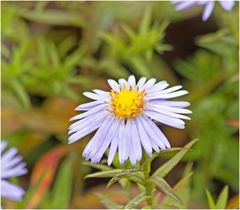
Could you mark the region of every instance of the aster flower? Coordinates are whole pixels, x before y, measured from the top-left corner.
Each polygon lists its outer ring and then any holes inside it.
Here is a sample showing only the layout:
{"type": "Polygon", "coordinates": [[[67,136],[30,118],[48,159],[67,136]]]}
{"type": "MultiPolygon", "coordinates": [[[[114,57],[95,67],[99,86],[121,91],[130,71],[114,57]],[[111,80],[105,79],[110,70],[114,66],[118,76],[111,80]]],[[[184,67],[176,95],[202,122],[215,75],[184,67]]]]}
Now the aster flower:
{"type": "MultiPolygon", "coordinates": [[[[215,5],[215,1],[211,0],[190,0],[186,1],[182,0],[173,0],[172,2],[173,4],[177,4],[176,7],[177,10],[183,10],[188,8],[194,5],[203,5],[205,6],[204,11],[202,16],[202,20],[205,21],[209,18],[212,12],[215,5]]],[[[227,1],[219,1],[219,2],[223,9],[228,11],[232,10],[233,7],[235,3],[233,0],[229,0],[227,1]]]]}
{"type": "Polygon", "coordinates": [[[21,199],[24,194],[24,190],[20,187],[7,181],[6,179],[9,178],[20,176],[27,173],[27,169],[25,168],[26,164],[25,162],[22,162],[22,157],[18,155],[16,155],[17,153],[17,149],[15,148],[11,148],[10,150],[3,152],[7,145],[7,141],[1,141],[1,192],[1,197],[4,197],[9,199],[18,201],[21,200],[21,199]]]}
{"type": "Polygon", "coordinates": [[[78,120],[69,127],[69,143],[72,143],[82,138],[97,129],[97,131],[84,150],[83,155],[87,160],[91,160],[92,163],[98,163],[101,159],[108,147],[110,146],[108,157],[108,165],[111,164],[118,149],[119,159],[121,165],[129,158],[133,165],[142,158],[142,146],[149,156],[152,156],[152,149],[157,152],[171,147],[168,140],[154,122],[155,121],[176,128],[183,129],[185,126],[183,119],[189,120],[190,118],[181,114],[191,114],[190,110],[184,109],[191,104],[184,101],[170,101],[169,99],[181,96],[189,93],[184,90],[180,90],[183,86],[175,86],[168,89],[169,84],[165,81],[157,82],[154,78],[147,80],[144,76],[136,83],[135,77],[131,75],[128,80],[120,79],[117,82],[111,79],[107,80],[112,90],[108,92],[96,89],[91,92],[85,92],[82,94],[95,101],[87,103],[78,106],[76,110],[85,112],[78,115],[69,120],[78,120]]]}

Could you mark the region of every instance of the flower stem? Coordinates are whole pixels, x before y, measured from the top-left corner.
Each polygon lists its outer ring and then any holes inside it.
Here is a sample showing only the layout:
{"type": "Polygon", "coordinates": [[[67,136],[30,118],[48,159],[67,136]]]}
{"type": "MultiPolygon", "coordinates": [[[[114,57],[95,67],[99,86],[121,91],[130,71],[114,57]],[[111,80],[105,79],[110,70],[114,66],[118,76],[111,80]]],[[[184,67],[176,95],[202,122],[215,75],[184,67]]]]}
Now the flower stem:
{"type": "Polygon", "coordinates": [[[150,197],[147,200],[147,204],[148,204],[147,208],[149,209],[153,209],[153,204],[152,195],[153,187],[151,182],[149,182],[149,178],[151,170],[151,163],[153,159],[148,157],[147,154],[144,153],[142,161],[143,161],[142,170],[144,174],[145,190],[146,195],[150,197]]]}

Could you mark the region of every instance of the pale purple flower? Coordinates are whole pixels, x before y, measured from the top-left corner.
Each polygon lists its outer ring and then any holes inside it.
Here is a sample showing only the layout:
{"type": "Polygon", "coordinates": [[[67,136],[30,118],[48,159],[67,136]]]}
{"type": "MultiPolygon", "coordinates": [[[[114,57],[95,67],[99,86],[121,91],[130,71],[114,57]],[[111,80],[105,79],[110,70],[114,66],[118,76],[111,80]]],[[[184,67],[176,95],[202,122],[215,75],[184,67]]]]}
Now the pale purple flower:
{"type": "Polygon", "coordinates": [[[119,159],[122,165],[128,158],[133,165],[142,158],[142,146],[149,156],[152,156],[152,149],[157,152],[171,147],[168,140],[154,122],[157,121],[163,124],[176,128],[183,129],[185,126],[183,119],[189,120],[190,118],[182,114],[189,114],[192,112],[186,108],[191,104],[184,101],[175,101],[167,100],[187,94],[188,92],[184,90],[180,90],[183,86],[175,86],[168,89],[169,84],[165,81],[158,82],[153,78],[148,80],[143,76],[137,83],[134,76],[130,76],[127,81],[124,79],[119,79],[118,82],[111,79],[107,81],[112,90],[108,92],[96,89],[91,92],[82,93],[87,97],[95,101],[87,103],[78,106],[76,110],[85,112],[78,115],[69,120],[78,120],[69,127],[69,143],[72,143],[82,138],[97,129],[97,131],[86,147],[83,152],[83,156],[88,160],[90,159],[92,163],[97,163],[100,161],[108,147],[110,146],[108,157],[108,165],[111,164],[118,149],[119,159]]]}
{"type": "Polygon", "coordinates": [[[202,20],[205,21],[209,18],[212,12],[216,2],[220,3],[223,9],[228,11],[232,10],[233,7],[235,3],[233,0],[218,1],[208,0],[190,0],[186,1],[182,0],[174,0],[170,2],[174,3],[172,4],[177,4],[176,7],[177,10],[183,10],[188,8],[194,5],[204,5],[204,11],[202,16],[202,20]]]}
{"type": "Polygon", "coordinates": [[[22,161],[22,157],[18,155],[17,154],[18,150],[16,148],[12,148],[4,152],[4,150],[7,146],[7,142],[5,141],[1,141],[1,149],[0,147],[1,153],[1,197],[4,197],[9,199],[18,201],[22,199],[22,197],[25,193],[23,189],[20,187],[7,181],[6,179],[23,175],[27,173],[27,169],[25,168],[26,164],[26,163],[22,161]]]}

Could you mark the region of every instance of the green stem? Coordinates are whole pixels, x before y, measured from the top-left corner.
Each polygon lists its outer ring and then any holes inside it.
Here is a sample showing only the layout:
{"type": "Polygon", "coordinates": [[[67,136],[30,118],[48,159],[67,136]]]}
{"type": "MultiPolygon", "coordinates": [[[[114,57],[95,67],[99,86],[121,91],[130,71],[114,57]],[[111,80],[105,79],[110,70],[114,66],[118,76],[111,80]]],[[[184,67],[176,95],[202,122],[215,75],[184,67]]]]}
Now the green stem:
{"type": "Polygon", "coordinates": [[[144,153],[142,161],[143,161],[142,170],[144,174],[145,190],[146,195],[150,197],[149,198],[147,201],[148,207],[149,209],[153,209],[153,204],[152,195],[153,187],[151,183],[150,181],[149,183],[149,178],[151,170],[151,163],[153,159],[148,157],[148,156],[144,153]]]}

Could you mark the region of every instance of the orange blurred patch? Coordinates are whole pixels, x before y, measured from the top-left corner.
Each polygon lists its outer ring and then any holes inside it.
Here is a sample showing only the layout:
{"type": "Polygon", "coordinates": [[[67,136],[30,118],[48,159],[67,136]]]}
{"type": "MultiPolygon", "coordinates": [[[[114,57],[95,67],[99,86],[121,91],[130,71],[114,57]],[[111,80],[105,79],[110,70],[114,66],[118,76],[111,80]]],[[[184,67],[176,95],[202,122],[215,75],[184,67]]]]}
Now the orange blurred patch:
{"type": "Polygon", "coordinates": [[[227,123],[232,126],[239,129],[240,127],[240,121],[239,120],[235,120],[231,119],[232,120],[228,120],[227,123]]]}
{"type": "Polygon", "coordinates": [[[68,151],[68,149],[64,147],[58,147],[43,155],[40,159],[36,164],[33,170],[30,182],[30,187],[35,187],[37,184],[37,189],[33,196],[27,205],[27,208],[37,208],[39,204],[44,197],[44,196],[51,186],[53,182],[53,179],[57,169],[60,160],[68,151]]]}
{"type": "Polygon", "coordinates": [[[227,209],[239,209],[240,205],[240,199],[239,195],[235,195],[235,196],[231,198],[227,205],[227,209]]]}

